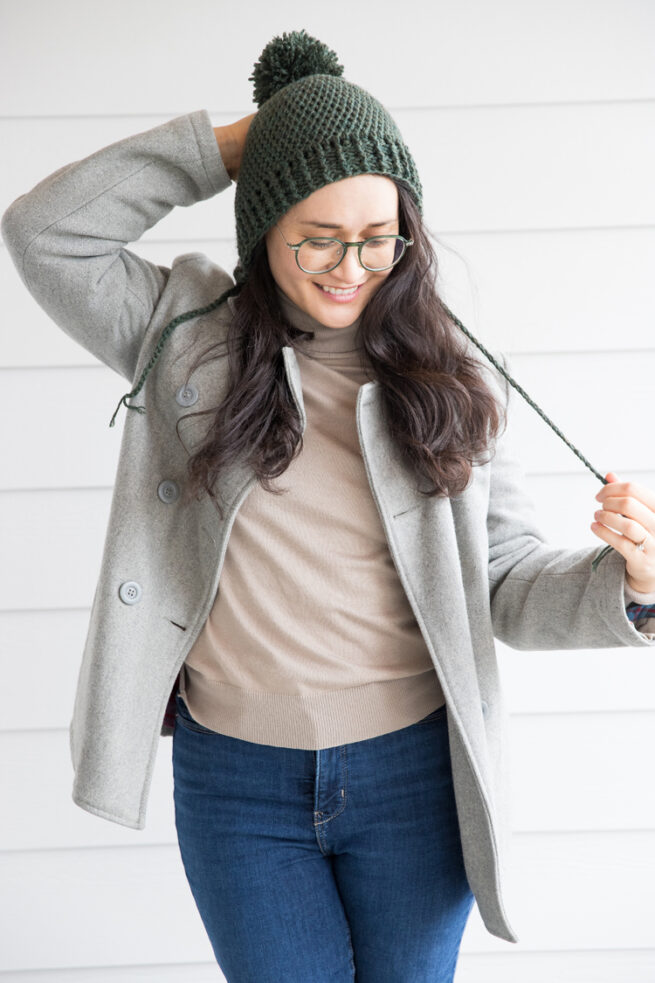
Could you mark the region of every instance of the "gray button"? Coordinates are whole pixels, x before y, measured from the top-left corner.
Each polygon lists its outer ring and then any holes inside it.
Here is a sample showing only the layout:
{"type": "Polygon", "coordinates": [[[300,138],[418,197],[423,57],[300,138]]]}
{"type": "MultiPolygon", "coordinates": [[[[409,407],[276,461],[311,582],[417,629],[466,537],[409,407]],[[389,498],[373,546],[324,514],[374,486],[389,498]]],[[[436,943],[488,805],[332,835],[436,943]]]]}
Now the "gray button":
{"type": "Polygon", "coordinates": [[[482,699],[481,704],[483,715],[486,715],[488,712],[488,704],[483,700],[482,699]]]}
{"type": "Polygon", "coordinates": [[[190,406],[196,403],[198,399],[198,391],[192,383],[187,383],[179,388],[176,394],[176,400],[180,406],[190,406]]]}
{"type": "Polygon", "coordinates": [[[131,581],[121,583],[119,590],[119,598],[126,604],[132,605],[136,603],[140,600],[142,591],[141,587],[137,582],[131,581]]]}
{"type": "Polygon", "coordinates": [[[172,480],[164,480],[159,485],[157,491],[159,497],[163,502],[168,503],[174,502],[178,499],[180,492],[178,484],[172,480]]]}

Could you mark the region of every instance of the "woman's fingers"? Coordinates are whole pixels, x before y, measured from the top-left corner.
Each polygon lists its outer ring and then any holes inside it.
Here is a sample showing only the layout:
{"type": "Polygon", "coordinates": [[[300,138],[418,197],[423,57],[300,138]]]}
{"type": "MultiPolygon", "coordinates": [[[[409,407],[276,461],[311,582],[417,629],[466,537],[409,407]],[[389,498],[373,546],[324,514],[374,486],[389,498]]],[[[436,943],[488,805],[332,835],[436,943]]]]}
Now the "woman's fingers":
{"type": "Polygon", "coordinates": [[[629,516],[622,512],[607,510],[599,510],[594,513],[595,520],[616,531],[636,543],[642,542],[648,532],[655,536],[655,516],[650,518],[647,510],[637,518],[633,514],[629,516]]]}
{"type": "Polygon", "coordinates": [[[626,558],[626,573],[629,584],[636,590],[645,593],[655,593],[655,564],[652,547],[655,540],[655,492],[644,486],[634,482],[620,482],[614,472],[606,474],[607,483],[596,496],[602,507],[595,513],[596,521],[590,526],[593,532],[626,558]],[[642,551],[635,547],[644,542],[642,551]]]}
{"type": "MultiPolygon", "coordinates": [[[[626,519],[639,523],[651,532],[655,534],[655,512],[640,500],[632,497],[617,497],[605,499],[599,512],[604,513],[608,518],[622,516],[626,519]]],[[[595,517],[602,521],[607,521],[597,513],[595,517]]]]}
{"type": "MultiPolygon", "coordinates": [[[[625,500],[632,500],[644,506],[655,514],[655,492],[643,485],[631,481],[625,482],[610,480],[615,476],[610,472],[606,477],[610,479],[608,484],[604,485],[595,496],[605,509],[608,499],[621,498],[625,500]]],[[[618,512],[622,509],[613,509],[618,512]]]]}

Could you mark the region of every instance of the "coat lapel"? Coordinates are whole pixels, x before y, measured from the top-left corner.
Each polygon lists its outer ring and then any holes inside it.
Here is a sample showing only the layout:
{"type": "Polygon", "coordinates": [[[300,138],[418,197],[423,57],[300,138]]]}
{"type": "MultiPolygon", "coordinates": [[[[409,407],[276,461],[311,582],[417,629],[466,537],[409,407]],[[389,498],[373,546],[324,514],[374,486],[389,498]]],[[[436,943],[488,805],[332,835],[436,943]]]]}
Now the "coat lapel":
{"type": "Polygon", "coordinates": [[[417,479],[403,461],[399,450],[389,434],[384,418],[380,386],[375,380],[360,388],[357,404],[357,422],[362,453],[370,486],[380,513],[394,563],[426,643],[458,729],[463,732],[462,720],[466,720],[466,732],[476,756],[486,757],[486,746],[475,652],[473,647],[466,599],[469,577],[480,579],[482,572],[476,557],[458,538],[462,506],[468,492],[456,498],[421,496],[417,479]]]}

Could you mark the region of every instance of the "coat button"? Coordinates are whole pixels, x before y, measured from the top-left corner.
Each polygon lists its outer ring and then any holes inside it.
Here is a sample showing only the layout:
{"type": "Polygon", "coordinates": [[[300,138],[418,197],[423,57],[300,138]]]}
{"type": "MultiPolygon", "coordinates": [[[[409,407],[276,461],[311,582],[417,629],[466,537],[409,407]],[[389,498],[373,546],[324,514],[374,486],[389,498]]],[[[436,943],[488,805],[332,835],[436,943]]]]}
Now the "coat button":
{"type": "Polygon", "coordinates": [[[131,581],[121,583],[119,590],[119,598],[126,604],[131,605],[137,603],[140,599],[142,591],[140,586],[137,582],[131,581]]]}
{"type": "Polygon", "coordinates": [[[168,503],[176,501],[180,494],[178,484],[172,480],[164,480],[159,485],[157,491],[159,497],[163,502],[168,503]]]}
{"type": "Polygon", "coordinates": [[[198,389],[191,383],[187,383],[179,388],[176,394],[176,400],[179,405],[185,406],[190,406],[196,403],[198,399],[198,389]]]}
{"type": "Polygon", "coordinates": [[[481,704],[483,715],[486,715],[488,712],[488,704],[483,700],[482,699],[481,704]]]}

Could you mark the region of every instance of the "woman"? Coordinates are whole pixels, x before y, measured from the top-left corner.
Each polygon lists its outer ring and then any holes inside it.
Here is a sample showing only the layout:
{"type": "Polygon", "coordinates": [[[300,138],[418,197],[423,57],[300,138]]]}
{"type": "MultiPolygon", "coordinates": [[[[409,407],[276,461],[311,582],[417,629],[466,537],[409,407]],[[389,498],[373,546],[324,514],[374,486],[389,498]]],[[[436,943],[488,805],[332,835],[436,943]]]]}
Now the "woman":
{"type": "Polygon", "coordinates": [[[596,570],[593,549],[563,550],[544,543],[504,432],[508,390],[475,355],[435,290],[435,259],[421,219],[422,193],[416,167],[390,116],[368,93],[344,80],[335,55],[301,31],[272,40],[254,68],[257,114],[214,129],[205,110],[191,113],[107,147],[53,174],[8,208],[2,233],[26,286],[61,328],[132,383],[106,542],[77,689],[71,732],[75,803],[108,820],[142,830],[159,736],[172,734],[176,830],[186,874],[218,962],[229,982],[356,980],[360,983],[452,981],[463,932],[474,900],[490,933],[516,942],[503,906],[502,881],[509,833],[505,716],[493,639],[525,649],[653,645],[655,493],[608,474],[592,529],[612,550],[596,570]],[[233,279],[201,253],[181,255],[168,270],[145,261],[125,248],[174,208],[210,198],[235,180],[239,263],[233,279]]]}

